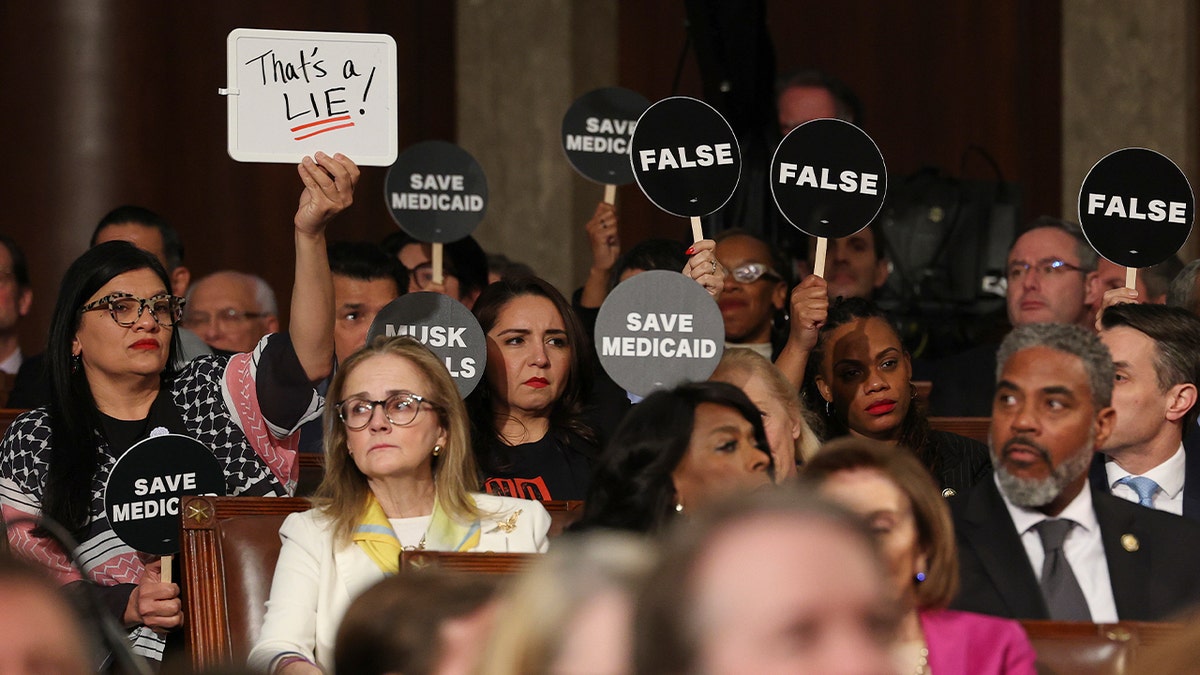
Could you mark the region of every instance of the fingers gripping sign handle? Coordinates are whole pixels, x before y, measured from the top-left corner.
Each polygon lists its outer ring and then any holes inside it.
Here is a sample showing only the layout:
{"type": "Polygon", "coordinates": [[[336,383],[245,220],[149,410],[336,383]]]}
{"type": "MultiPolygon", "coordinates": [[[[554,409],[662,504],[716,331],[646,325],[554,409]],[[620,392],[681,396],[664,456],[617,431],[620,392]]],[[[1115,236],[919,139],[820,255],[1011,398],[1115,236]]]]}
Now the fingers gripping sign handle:
{"type": "Polygon", "coordinates": [[[1125,287],[1128,289],[1136,289],[1137,267],[1126,267],[1126,274],[1125,287]]]}
{"type": "Polygon", "coordinates": [[[813,264],[813,275],[823,278],[824,274],[827,254],[828,239],[824,237],[818,237],[813,264]]]}
{"type": "Polygon", "coordinates": [[[690,220],[693,238],[693,243],[701,241],[704,237],[703,231],[700,218],[693,215],[690,220]]]}
{"type": "Polygon", "coordinates": [[[444,283],[443,268],[443,252],[444,244],[436,242],[431,245],[431,251],[432,283],[440,285],[444,283]]]}
{"type": "Polygon", "coordinates": [[[610,184],[606,184],[603,201],[607,204],[611,205],[615,205],[617,186],[610,184]]]}
{"type": "Polygon", "coordinates": [[[169,584],[173,582],[172,576],[173,560],[173,554],[168,554],[161,556],[161,566],[160,579],[162,583],[169,584]]]}

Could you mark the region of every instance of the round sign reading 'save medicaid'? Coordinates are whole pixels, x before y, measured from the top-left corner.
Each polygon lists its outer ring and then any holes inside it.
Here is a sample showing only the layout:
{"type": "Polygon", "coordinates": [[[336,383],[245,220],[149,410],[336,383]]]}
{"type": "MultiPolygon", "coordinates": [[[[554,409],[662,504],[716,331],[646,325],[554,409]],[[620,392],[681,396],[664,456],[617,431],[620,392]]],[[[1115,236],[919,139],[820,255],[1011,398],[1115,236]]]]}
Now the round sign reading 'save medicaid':
{"type": "Polygon", "coordinates": [[[1162,262],[1177,252],[1189,236],[1194,220],[1194,196],[1186,176],[1172,160],[1157,152],[1143,148],[1126,148],[1109,154],[1095,164],[1082,182],[1078,205],[1079,221],[1089,242],[1098,253],[1115,264],[1135,268],[1149,267],[1162,262]]]}
{"type": "Polygon", "coordinates": [[[713,213],[727,202],[735,190],[740,179],[741,159],[736,136],[728,123],[717,110],[697,99],[679,96],[664,99],[650,106],[637,122],[631,142],[630,158],[635,179],[643,193],[660,209],[681,217],[698,217],[713,213]]]}
{"type": "Polygon", "coordinates": [[[444,141],[425,141],[414,145],[403,152],[389,169],[385,181],[385,202],[394,220],[406,232],[421,242],[448,243],[464,238],[474,230],[483,218],[487,205],[488,193],[486,177],[482,168],[473,156],[458,146],[444,141]]]}
{"type": "Polygon", "coordinates": [[[368,332],[367,343],[380,336],[409,335],[425,345],[443,362],[454,380],[460,395],[464,398],[474,389],[482,377],[486,360],[487,349],[486,336],[474,315],[459,302],[445,295],[429,292],[418,292],[401,295],[379,311],[368,332]]]}
{"type": "Polygon", "coordinates": [[[835,119],[817,119],[805,123],[792,130],[780,143],[771,162],[771,191],[779,210],[791,224],[806,234],[817,237],[838,238],[850,236],[870,224],[883,206],[887,183],[886,167],[878,147],[866,133],[851,123],[835,119]]]}
{"type": "Polygon", "coordinates": [[[701,285],[680,273],[666,270],[641,272],[619,284],[609,295],[599,310],[595,330],[595,346],[603,368],[618,385],[639,396],[645,396],[656,389],[673,387],[684,382],[706,380],[716,368],[724,349],[724,324],[717,304],[701,285]]]}
{"type": "Polygon", "coordinates": [[[179,550],[180,502],[184,495],[225,495],[226,485],[221,464],[207,447],[196,439],[176,434],[163,434],[143,440],[129,448],[116,462],[109,474],[104,497],[105,511],[114,532],[121,541],[140,552],[158,555],[174,554],[179,550]]]}
{"type": "Polygon", "coordinates": [[[623,185],[634,181],[634,177],[629,159],[629,143],[639,118],[649,106],[649,100],[637,93],[621,87],[609,87],[594,90],[578,98],[564,115],[562,126],[563,146],[568,160],[576,171],[589,180],[606,185],[623,185]]]}

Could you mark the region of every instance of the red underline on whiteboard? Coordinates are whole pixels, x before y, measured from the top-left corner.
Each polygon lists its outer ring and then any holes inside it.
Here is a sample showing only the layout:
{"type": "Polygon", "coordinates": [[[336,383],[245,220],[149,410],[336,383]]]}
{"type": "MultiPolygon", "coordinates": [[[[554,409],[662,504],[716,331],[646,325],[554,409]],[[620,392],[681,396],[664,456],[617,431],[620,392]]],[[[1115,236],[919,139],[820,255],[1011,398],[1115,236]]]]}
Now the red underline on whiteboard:
{"type": "Polygon", "coordinates": [[[345,115],[343,116],[335,117],[324,120],[320,120],[304,124],[291,128],[290,131],[294,133],[300,130],[316,126],[328,124],[336,122],[347,121],[351,119],[351,115],[345,115]]]}
{"type": "Polygon", "coordinates": [[[314,132],[293,138],[298,141],[306,139],[326,132],[356,126],[352,121],[351,123],[324,128],[314,132]]]}

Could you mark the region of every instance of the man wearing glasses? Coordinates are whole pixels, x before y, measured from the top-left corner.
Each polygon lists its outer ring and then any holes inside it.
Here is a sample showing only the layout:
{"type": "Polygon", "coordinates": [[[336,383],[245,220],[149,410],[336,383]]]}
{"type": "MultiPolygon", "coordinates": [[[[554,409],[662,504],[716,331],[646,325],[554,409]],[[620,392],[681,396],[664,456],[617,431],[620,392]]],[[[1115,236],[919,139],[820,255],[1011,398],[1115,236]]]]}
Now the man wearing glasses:
{"type": "Polygon", "coordinates": [[[213,273],[193,284],[187,295],[187,304],[182,325],[196,333],[217,352],[238,353],[252,351],[263,336],[279,330],[275,294],[267,283],[258,276],[227,270],[213,273]]]}

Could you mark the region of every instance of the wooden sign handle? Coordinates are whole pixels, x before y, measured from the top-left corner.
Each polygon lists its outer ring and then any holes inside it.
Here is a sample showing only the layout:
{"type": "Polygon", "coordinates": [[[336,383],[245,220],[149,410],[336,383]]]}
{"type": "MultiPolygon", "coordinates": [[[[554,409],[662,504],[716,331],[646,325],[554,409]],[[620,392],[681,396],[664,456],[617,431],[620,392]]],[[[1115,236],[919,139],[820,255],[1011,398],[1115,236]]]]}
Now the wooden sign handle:
{"type": "Polygon", "coordinates": [[[173,554],[168,554],[161,556],[161,566],[160,579],[162,583],[171,584],[172,580],[173,554]]]}
{"type": "Polygon", "coordinates": [[[813,263],[813,274],[819,277],[824,277],[828,243],[828,239],[824,237],[817,237],[816,249],[813,263]]]}
{"type": "Polygon", "coordinates": [[[617,185],[606,184],[604,194],[604,203],[611,205],[615,205],[617,185]]]}
{"type": "Polygon", "coordinates": [[[436,242],[431,245],[431,252],[432,282],[439,285],[444,284],[443,267],[443,250],[444,244],[436,242]]]}
{"type": "Polygon", "coordinates": [[[1125,287],[1128,289],[1135,289],[1136,287],[1137,268],[1131,267],[1127,267],[1126,274],[1125,287]]]}
{"type": "Polygon", "coordinates": [[[690,220],[693,238],[693,243],[701,241],[704,237],[703,231],[700,218],[692,216],[690,220]]]}

